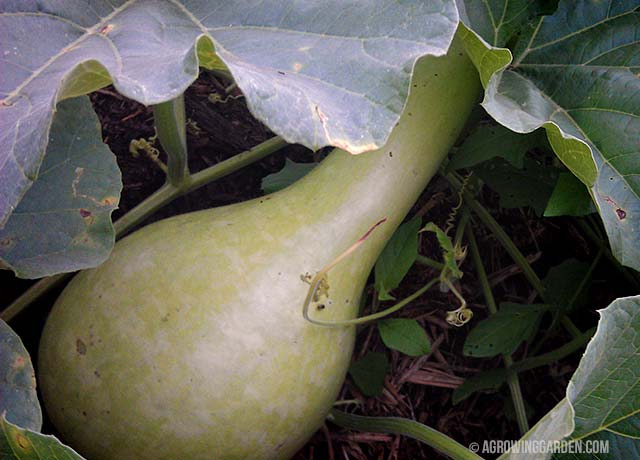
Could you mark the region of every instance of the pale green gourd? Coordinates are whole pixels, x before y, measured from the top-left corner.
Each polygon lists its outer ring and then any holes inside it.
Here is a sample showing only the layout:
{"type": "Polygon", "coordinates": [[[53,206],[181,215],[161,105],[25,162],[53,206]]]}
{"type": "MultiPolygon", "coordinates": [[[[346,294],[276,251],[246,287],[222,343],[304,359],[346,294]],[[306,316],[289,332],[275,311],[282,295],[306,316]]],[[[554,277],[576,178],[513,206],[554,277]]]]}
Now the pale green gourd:
{"type": "Polygon", "coordinates": [[[337,150],[302,180],[281,192],[240,204],[178,216],[145,227],[119,242],[107,263],[77,275],[58,299],[44,329],[39,352],[39,381],[48,414],[67,442],[90,460],[253,460],[290,458],[322,424],[342,384],[350,360],[355,334],[355,327],[324,328],[307,323],[302,316],[303,302],[310,288],[303,275],[313,275],[340,254],[383,217],[388,219],[349,257],[328,273],[328,296],[318,300],[326,307],[321,310],[312,305],[311,316],[324,320],[354,318],[357,314],[361,291],[378,254],[435,172],[462,128],[479,92],[478,75],[456,40],[446,58],[422,58],[416,66],[407,107],[384,149],[356,156],[337,150]]]}

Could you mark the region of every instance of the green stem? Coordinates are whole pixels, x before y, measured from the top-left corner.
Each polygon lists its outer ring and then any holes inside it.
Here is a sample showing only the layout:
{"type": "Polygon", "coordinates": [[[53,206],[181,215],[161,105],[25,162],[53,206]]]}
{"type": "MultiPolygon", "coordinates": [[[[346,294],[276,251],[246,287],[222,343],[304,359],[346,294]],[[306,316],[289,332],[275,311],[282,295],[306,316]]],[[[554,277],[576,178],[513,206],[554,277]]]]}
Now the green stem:
{"type": "MultiPolygon", "coordinates": [[[[115,222],[114,226],[117,238],[121,237],[156,211],[179,196],[190,192],[208,183],[228,175],[285,147],[287,143],[281,138],[276,136],[251,149],[187,177],[179,188],[169,183],[167,183],[115,222]]],[[[8,321],[46,293],[72,275],[71,272],[41,279],[32,286],[19,297],[0,314],[1,319],[8,321]]]]}
{"type": "MultiPolygon", "coordinates": [[[[475,198],[468,190],[462,192],[465,202],[491,231],[522,271],[524,275],[544,302],[546,302],[546,296],[543,284],[527,260],[500,225],[486,209],[475,198]]],[[[562,320],[562,323],[574,339],[580,336],[581,332],[571,321],[566,315],[562,320]]],[[[456,190],[461,190],[461,181],[451,173],[444,176],[456,190]]]]}
{"type": "Polygon", "coordinates": [[[523,360],[514,364],[512,369],[517,372],[521,372],[546,365],[559,360],[573,353],[581,348],[590,341],[596,331],[596,328],[591,328],[569,342],[558,348],[550,352],[534,357],[523,360]]]}
{"type": "MultiPolygon", "coordinates": [[[[520,384],[517,373],[512,370],[513,362],[511,355],[503,355],[503,359],[507,372],[507,381],[511,394],[521,435],[529,431],[529,426],[523,397],[520,384]]],[[[467,238],[469,242],[471,253],[485,299],[491,315],[497,314],[497,307],[479,250],[475,236],[471,228],[467,228],[467,238]]]]}
{"type": "MultiPolygon", "coordinates": [[[[467,189],[462,192],[466,204],[469,206],[480,219],[492,232],[522,271],[524,275],[542,299],[545,298],[544,288],[540,279],[524,256],[516,246],[500,225],[491,215],[473,196],[467,189]]],[[[461,188],[461,182],[451,174],[447,174],[446,178],[458,192],[461,188]]]]}
{"type": "Polygon", "coordinates": [[[578,337],[558,348],[550,352],[514,363],[510,370],[504,369],[497,369],[489,372],[497,374],[489,386],[482,386],[483,379],[482,374],[468,379],[465,383],[469,382],[477,390],[494,388],[494,385],[498,385],[507,380],[510,372],[520,373],[529,370],[540,367],[545,366],[558,361],[572,354],[585,346],[591,340],[597,328],[593,328],[583,333],[578,337]],[[472,380],[477,382],[471,383],[472,380]]]}
{"type": "Polygon", "coordinates": [[[439,278],[435,278],[412,294],[401,301],[386,309],[369,315],[348,320],[326,321],[313,319],[309,315],[309,308],[310,302],[305,302],[303,313],[304,318],[312,324],[323,327],[341,327],[358,325],[375,320],[383,318],[401,309],[433,287],[435,285],[439,283],[439,278]]]}
{"type": "Polygon", "coordinates": [[[265,157],[272,154],[288,145],[286,141],[279,136],[275,136],[246,151],[236,155],[215,165],[191,175],[188,183],[185,188],[185,194],[213,181],[226,176],[248,165],[260,160],[265,157]]]}
{"type": "Polygon", "coordinates": [[[441,452],[451,458],[457,460],[482,460],[482,457],[472,452],[456,441],[436,430],[425,425],[409,419],[394,417],[375,417],[355,415],[333,409],[327,418],[334,423],[344,428],[353,429],[369,432],[398,434],[410,437],[426,444],[441,452]]]}
{"type": "Polygon", "coordinates": [[[453,243],[454,248],[462,248],[462,239],[468,224],[470,217],[470,213],[468,207],[464,206],[462,209],[462,214],[459,222],[457,227],[453,243]]]}
{"type": "Polygon", "coordinates": [[[577,222],[583,232],[596,246],[604,251],[604,255],[607,259],[626,279],[630,283],[637,288],[640,288],[640,283],[629,269],[621,265],[619,261],[615,257],[607,246],[606,242],[600,237],[596,233],[590,225],[582,219],[578,219],[577,222]]]}
{"type": "Polygon", "coordinates": [[[444,264],[437,261],[428,257],[421,255],[417,255],[416,258],[416,262],[417,262],[425,266],[433,268],[438,271],[440,272],[444,268],[444,264]]]}
{"type": "MultiPolygon", "coordinates": [[[[594,271],[597,265],[601,259],[604,253],[602,246],[591,264],[587,272],[581,281],[580,284],[573,294],[565,310],[560,314],[562,315],[560,319],[561,323],[566,317],[566,313],[572,310],[577,299],[581,292],[585,289],[586,285],[591,278],[594,271]]],[[[547,330],[542,338],[533,349],[531,352],[532,355],[535,355],[551,336],[552,332],[556,329],[557,321],[553,321],[551,325],[547,330]]],[[[569,328],[574,325],[571,323],[569,324],[564,324],[564,326],[569,328]]],[[[578,334],[573,337],[581,335],[581,331],[577,330],[578,334]]]]}
{"type": "Polygon", "coordinates": [[[167,165],[168,169],[167,176],[167,183],[179,188],[189,176],[187,160],[186,127],[186,123],[184,99],[184,95],[182,94],[176,98],[153,106],[154,121],[158,137],[163,148],[167,154],[168,160],[167,165]]]}
{"type": "Polygon", "coordinates": [[[6,322],[10,321],[12,319],[23,310],[42,296],[59,285],[70,277],[73,273],[63,273],[44,278],[38,281],[33,285],[13,302],[4,310],[0,314],[0,318],[6,322]]]}

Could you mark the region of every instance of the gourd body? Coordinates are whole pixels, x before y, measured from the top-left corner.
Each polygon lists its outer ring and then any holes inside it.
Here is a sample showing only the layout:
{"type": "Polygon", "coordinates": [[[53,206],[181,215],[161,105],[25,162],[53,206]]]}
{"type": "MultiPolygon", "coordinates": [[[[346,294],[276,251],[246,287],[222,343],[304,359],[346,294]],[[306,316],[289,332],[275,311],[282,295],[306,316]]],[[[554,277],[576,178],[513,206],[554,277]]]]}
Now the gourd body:
{"type": "Polygon", "coordinates": [[[337,395],[349,364],[355,335],[354,327],[322,328],[306,322],[302,316],[303,303],[310,287],[303,275],[314,274],[362,236],[365,231],[384,217],[388,218],[355,253],[328,272],[328,288],[311,307],[311,316],[324,320],[356,317],[361,291],[378,254],[436,170],[464,124],[479,89],[476,71],[456,44],[445,58],[424,58],[417,64],[407,107],[384,149],[356,156],[337,150],[305,178],[281,192],[240,204],[178,216],[148,226],[119,241],[107,263],[77,275],[60,296],[44,328],[39,355],[39,379],[47,412],[65,440],[90,460],[273,460],[290,458],[321,425],[337,395]]]}

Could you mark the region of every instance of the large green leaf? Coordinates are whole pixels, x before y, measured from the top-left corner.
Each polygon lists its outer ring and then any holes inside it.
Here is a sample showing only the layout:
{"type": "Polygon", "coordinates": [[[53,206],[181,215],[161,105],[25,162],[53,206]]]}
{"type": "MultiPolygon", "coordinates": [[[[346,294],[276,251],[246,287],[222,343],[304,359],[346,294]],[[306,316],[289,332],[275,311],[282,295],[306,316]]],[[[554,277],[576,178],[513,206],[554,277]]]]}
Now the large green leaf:
{"type": "Polygon", "coordinates": [[[601,318],[597,330],[568,386],[567,395],[575,410],[575,428],[571,436],[574,439],[581,439],[603,430],[609,431],[624,437],[636,438],[640,443],[640,296],[618,299],[601,312],[601,318]]]}
{"type": "Polygon", "coordinates": [[[38,178],[22,200],[0,233],[0,261],[14,270],[19,277],[35,278],[97,266],[107,258],[115,242],[115,234],[110,215],[117,206],[122,186],[120,172],[114,155],[102,141],[99,122],[88,98],[84,96],[64,101],[58,106],[50,134],[48,147],[38,178]]]}
{"type": "Polygon", "coordinates": [[[34,369],[29,355],[18,336],[4,321],[0,320],[0,417],[4,417],[14,423],[36,431],[40,430],[42,423],[42,414],[36,392],[36,383],[34,369]]]}
{"type": "MultiPolygon", "coordinates": [[[[522,437],[522,441],[529,442],[531,447],[537,443],[556,441],[560,441],[570,434],[573,429],[573,410],[570,403],[564,398],[529,431],[522,437]]],[[[552,455],[548,452],[528,452],[514,451],[515,449],[506,452],[497,459],[500,460],[546,460],[552,455]]],[[[533,448],[530,450],[539,450],[533,448]]]]}
{"type": "Polygon", "coordinates": [[[192,0],[188,1],[130,0],[41,0],[0,2],[0,45],[3,67],[0,85],[0,226],[4,223],[35,178],[43,156],[56,100],[88,93],[111,82],[124,95],[145,104],[155,104],[177,97],[197,77],[199,64],[218,68],[222,59],[243,92],[254,115],[287,140],[315,148],[331,144],[356,153],[382,146],[404,107],[413,66],[419,55],[444,55],[459,23],[455,0],[434,0],[427,2],[398,2],[386,0],[347,3],[335,1],[236,1],[192,0]]]}
{"type": "MultiPolygon", "coordinates": [[[[616,460],[623,458],[637,458],[640,451],[640,296],[617,299],[605,309],[600,311],[601,316],[596,333],[587,347],[582,359],[567,388],[567,395],[554,410],[541,419],[533,429],[522,439],[532,439],[532,436],[545,441],[563,440],[583,443],[582,447],[587,447],[586,441],[608,441],[609,452],[596,458],[616,460]]],[[[501,456],[500,459],[516,459],[520,460],[547,459],[550,455],[511,454],[501,456]]],[[[583,455],[561,454],[553,457],[564,459],[586,459],[595,457],[589,454],[583,455]]]]}
{"type": "Polygon", "coordinates": [[[577,177],[589,187],[604,222],[614,254],[624,264],[640,270],[640,77],[640,2],[636,0],[622,0],[607,2],[594,0],[560,1],[555,14],[537,17],[528,29],[517,40],[512,61],[508,50],[499,47],[505,46],[511,34],[501,34],[504,24],[522,23],[527,15],[520,12],[526,2],[502,0],[459,0],[459,5],[466,6],[462,19],[475,33],[466,34],[467,47],[480,71],[485,89],[484,107],[497,121],[515,131],[525,133],[543,126],[557,155],[577,177]]]}

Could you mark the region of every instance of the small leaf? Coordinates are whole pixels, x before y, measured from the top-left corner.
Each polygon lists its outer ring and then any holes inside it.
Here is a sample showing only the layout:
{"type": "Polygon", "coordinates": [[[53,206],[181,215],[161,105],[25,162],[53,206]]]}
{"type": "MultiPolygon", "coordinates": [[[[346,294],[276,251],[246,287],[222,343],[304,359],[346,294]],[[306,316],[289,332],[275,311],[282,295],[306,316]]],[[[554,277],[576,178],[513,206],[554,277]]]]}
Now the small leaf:
{"type": "Polygon", "coordinates": [[[535,332],[542,314],[549,309],[547,305],[524,305],[512,303],[502,303],[498,312],[477,324],[471,331],[467,337],[463,349],[464,355],[475,357],[491,357],[503,354],[512,354],[523,341],[529,340],[535,332]]]}
{"type": "Polygon", "coordinates": [[[531,157],[525,157],[523,169],[518,169],[503,160],[491,160],[473,169],[477,175],[485,181],[489,187],[500,195],[500,207],[505,208],[517,208],[525,206],[531,206],[539,217],[543,213],[556,183],[558,171],[554,168],[546,167],[531,157]]]}
{"type": "Polygon", "coordinates": [[[42,414],[36,392],[36,382],[34,370],[29,354],[16,334],[4,321],[0,320],[0,415],[4,414],[7,419],[16,424],[38,432],[42,425],[42,414]]]}
{"type": "Polygon", "coordinates": [[[270,174],[263,178],[261,184],[261,188],[264,193],[267,194],[280,190],[292,184],[303,177],[315,167],[318,163],[297,163],[286,158],[284,167],[276,173],[270,174]]]}
{"type": "Polygon", "coordinates": [[[458,387],[453,391],[452,398],[452,403],[455,405],[469,397],[472,394],[479,391],[488,390],[496,390],[500,388],[507,378],[507,374],[505,369],[491,369],[493,370],[484,371],[472,377],[468,378],[458,387]]]}
{"type": "Polygon", "coordinates": [[[439,244],[442,250],[444,264],[446,268],[452,276],[459,279],[463,276],[463,274],[458,267],[456,257],[456,253],[451,240],[437,225],[432,222],[428,222],[421,231],[429,231],[435,233],[439,244]]]}
{"type": "Polygon", "coordinates": [[[368,352],[362,359],[353,363],[350,368],[349,372],[355,383],[366,396],[373,397],[381,395],[384,387],[385,376],[389,369],[389,364],[385,353],[368,352]]]}
{"type": "Polygon", "coordinates": [[[561,172],[544,212],[544,217],[567,216],[582,216],[597,212],[597,210],[585,185],[581,182],[572,174],[568,172],[561,172]]]}
{"type": "Polygon", "coordinates": [[[416,320],[399,318],[380,320],[377,325],[382,339],[385,345],[391,349],[397,350],[407,355],[416,357],[428,354],[431,350],[431,346],[430,341],[425,331],[416,320]]]}
{"type": "Polygon", "coordinates": [[[53,436],[45,435],[28,430],[23,429],[7,421],[4,417],[0,416],[0,428],[2,432],[0,436],[0,458],[3,460],[85,460],[80,456],[74,450],[64,445],[53,436]]]}
{"type": "Polygon", "coordinates": [[[21,201],[4,228],[0,232],[0,260],[13,269],[17,276],[24,278],[36,278],[98,266],[107,259],[115,243],[115,233],[111,220],[111,213],[117,206],[122,188],[121,175],[114,155],[102,141],[99,122],[88,98],[83,96],[65,101],[59,104],[49,137],[50,141],[38,178],[21,201]]]}
{"type": "MultiPolygon", "coordinates": [[[[588,274],[590,265],[575,259],[568,259],[550,269],[543,282],[548,303],[558,306],[562,311],[566,312],[570,311],[570,302],[575,298],[573,307],[585,305],[588,300],[588,291],[583,287],[582,292],[577,292],[584,279],[588,274]]],[[[588,279],[584,286],[590,285],[588,279]]]]}
{"type": "Polygon", "coordinates": [[[380,300],[392,300],[395,298],[388,293],[397,287],[405,276],[415,261],[418,253],[418,234],[421,224],[421,218],[416,217],[411,220],[401,225],[395,232],[380,255],[375,266],[375,286],[380,300]]]}
{"type": "Polygon", "coordinates": [[[504,159],[514,167],[519,169],[523,168],[525,154],[534,148],[541,147],[546,150],[550,149],[543,130],[538,130],[526,135],[516,133],[498,124],[493,123],[480,125],[468,136],[460,147],[455,153],[447,167],[453,169],[459,169],[472,167],[491,159],[498,157],[504,159]]]}

